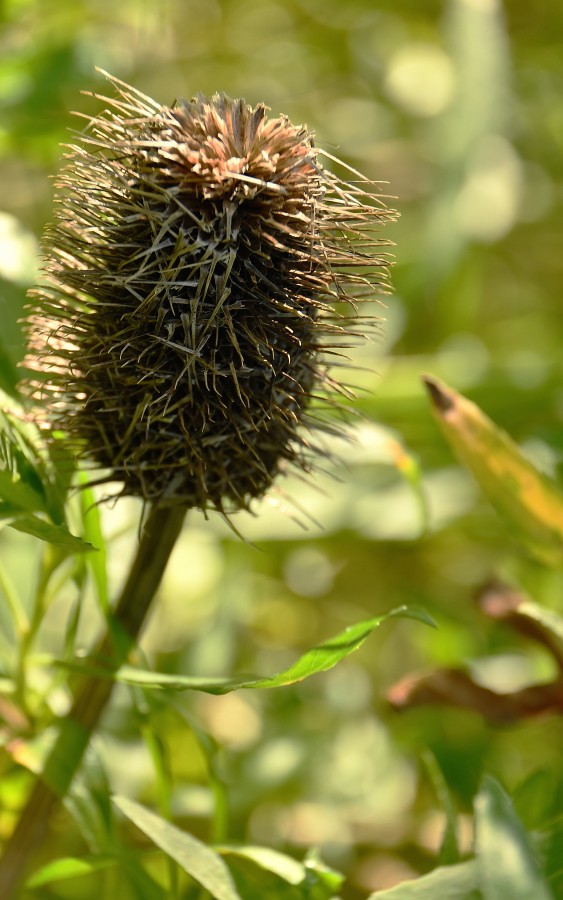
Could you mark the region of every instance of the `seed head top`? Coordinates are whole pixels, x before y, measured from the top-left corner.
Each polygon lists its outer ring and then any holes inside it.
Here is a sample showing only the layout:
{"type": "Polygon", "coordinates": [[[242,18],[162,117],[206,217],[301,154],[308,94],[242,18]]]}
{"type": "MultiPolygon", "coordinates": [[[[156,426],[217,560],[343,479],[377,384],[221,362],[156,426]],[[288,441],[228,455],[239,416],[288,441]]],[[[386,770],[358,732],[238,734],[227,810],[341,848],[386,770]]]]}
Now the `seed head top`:
{"type": "Polygon", "coordinates": [[[42,399],[44,426],[65,432],[79,453],[101,471],[96,481],[121,482],[120,493],[139,496],[148,501],[229,512],[247,506],[266,491],[278,473],[290,463],[309,469],[315,430],[331,428],[321,410],[348,391],[329,375],[329,359],[365,327],[355,313],[357,302],[372,298],[384,280],[388,260],[373,229],[392,214],[379,200],[374,184],[355,173],[356,182],[348,184],[322,166],[310,131],[283,118],[268,118],[263,104],[254,108],[221,94],[163,106],[110,76],[116,93],[80,133],[57,184],[56,219],[44,236],[45,282],[32,293],[28,323],[29,351],[26,363],[34,372],[30,389],[42,399]]]}

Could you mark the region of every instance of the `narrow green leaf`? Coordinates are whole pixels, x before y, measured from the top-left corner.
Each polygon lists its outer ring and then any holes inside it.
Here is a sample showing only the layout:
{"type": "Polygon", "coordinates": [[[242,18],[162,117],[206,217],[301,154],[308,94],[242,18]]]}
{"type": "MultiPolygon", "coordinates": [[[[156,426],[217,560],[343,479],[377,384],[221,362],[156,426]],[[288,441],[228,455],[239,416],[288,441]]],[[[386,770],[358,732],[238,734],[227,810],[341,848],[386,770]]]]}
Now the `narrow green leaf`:
{"type": "Polygon", "coordinates": [[[30,877],[25,886],[30,889],[42,887],[55,881],[65,880],[91,874],[102,869],[115,865],[115,860],[110,858],[102,858],[98,857],[91,859],[67,857],[48,863],[30,877]]]}
{"type": "Polygon", "coordinates": [[[242,900],[236,889],[231,873],[217,852],[203,843],[139,804],[126,798],[117,796],[112,798],[114,803],[120,811],[162,850],[169,856],[192,878],[209,892],[215,900],[242,900]]]}
{"type": "MultiPolygon", "coordinates": [[[[223,694],[242,689],[265,689],[291,685],[311,676],[332,668],[340,661],[358,649],[378,626],[389,619],[402,617],[416,620],[432,627],[436,627],[433,621],[423,610],[402,606],[384,615],[353,624],[332,638],[308,651],[286,670],[271,676],[263,677],[252,675],[233,677],[200,677],[165,674],[123,665],[113,677],[120,682],[143,688],[175,690],[196,690],[213,694],[223,694]]],[[[108,678],[108,671],[85,663],[54,660],[51,664],[103,678],[108,678]]]]}
{"type": "Polygon", "coordinates": [[[306,879],[306,870],[305,865],[297,860],[271,848],[258,846],[247,845],[240,847],[221,846],[216,849],[225,857],[233,856],[248,860],[261,868],[269,871],[278,876],[289,884],[298,885],[306,879]]]}
{"type": "Polygon", "coordinates": [[[333,900],[344,879],[340,873],[328,868],[318,860],[310,859],[303,863],[276,850],[265,847],[247,845],[240,847],[218,847],[219,852],[227,858],[240,893],[247,900],[261,900],[265,897],[274,897],[278,900],[333,900]]]}
{"type": "MultiPolygon", "coordinates": [[[[556,898],[563,897],[563,815],[559,814],[552,819],[539,831],[534,834],[534,846],[538,853],[542,862],[542,868],[556,898]]],[[[555,805],[559,806],[557,791],[553,791],[553,798],[555,805]]],[[[556,780],[558,775],[554,774],[556,780]]]]}
{"type": "Polygon", "coordinates": [[[12,621],[15,634],[21,635],[29,626],[29,618],[27,609],[15,585],[0,561],[0,592],[3,596],[6,602],[2,605],[4,610],[9,611],[12,621]]]}
{"type": "Polygon", "coordinates": [[[312,675],[331,669],[340,661],[359,648],[378,626],[389,619],[401,617],[411,618],[432,626],[435,624],[424,611],[406,607],[401,607],[385,615],[360,622],[350,626],[335,636],[308,651],[286,670],[271,676],[265,677],[252,676],[208,678],[162,674],[125,666],[118,671],[116,678],[128,684],[151,688],[164,688],[176,690],[192,689],[215,694],[221,694],[240,689],[264,689],[290,685],[299,682],[312,675]]]}
{"type": "Polygon", "coordinates": [[[484,493],[507,523],[519,541],[527,547],[535,556],[548,565],[563,565],[563,494],[552,480],[536,469],[507,434],[496,426],[476,405],[434,378],[426,376],[424,380],[432,401],[434,413],[443,433],[460,461],[472,472],[484,493]]]}
{"type": "Polygon", "coordinates": [[[512,795],[512,799],[516,813],[527,830],[543,828],[558,808],[558,778],[556,772],[549,768],[544,769],[535,769],[520,782],[512,795]]]}
{"type": "Polygon", "coordinates": [[[64,436],[57,432],[53,432],[46,447],[46,455],[44,485],[47,502],[47,511],[50,517],[55,524],[65,523],[66,503],[77,467],[76,458],[66,445],[64,436]]]}
{"type": "Polygon", "coordinates": [[[240,852],[223,850],[223,854],[227,856],[230,870],[240,895],[245,900],[262,900],[266,897],[276,898],[276,900],[304,900],[309,897],[304,880],[304,872],[300,873],[301,877],[297,880],[289,879],[278,872],[275,865],[271,868],[273,861],[269,859],[269,865],[265,859],[260,860],[259,855],[253,858],[252,847],[249,854],[245,852],[247,848],[242,847],[240,852]]]}
{"type": "Polygon", "coordinates": [[[38,429],[28,421],[24,412],[17,402],[0,391],[0,499],[27,511],[45,510],[46,502],[44,484],[45,478],[43,456],[43,445],[38,429]]]}
{"type": "Polygon", "coordinates": [[[135,896],[144,900],[170,900],[170,896],[169,892],[153,879],[142,865],[135,860],[126,856],[120,860],[120,864],[129,881],[134,888],[136,892],[135,896]]]}
{"type": "Polygon", "coordinates": [[[17,386],[21,376],[12,358],[5,345],[4,341],[0,337],[0,390],[16,398],[18,394],[18,390],[17,386]]]}
{"type": "MultiPolygon", "coordinates": [[[[169,693],[164,696],[168,708],[173,709],[175,713],[180,719],[183,725],[187,725],[196,740],[207,765],[207,778],[214,800],[214,808],[211,823],[211,831],[213,842],[218,843],[225,840],[228,832],[229,816],[227,789],[222,776],[221,759],[221,748],[217,741],[196,722],[191,714],[187,711],[185,703],[169,693]]],[[[155,691],[151,696],[152,703],[157,695],[155,691]]]]}
{"type": "Polygon", "coordinates": [[[475,803],[476,852],[479,871],[479,880],[484,900],[553,900],[553,896],[541,873],[529,839],[513,808],[510,798],[494,779],[486,777],[475,803]]]}
{"type": "Polygon", "coordinates": [[[114,811],[110,801],[111,793],[108,776],[103,762],[94,746],[90,745],[86,752],[81,770],[73,782],[70,790],[64,799],[64,805],[72,817],[92,853],[104,856],[115,853],[116,849],[114,826],[114,811]]]}
{"type": "Polygon", "coordinates": [[[451,865],[460,861],[457,830],[457,814],[444,776],[436,758],[429,750],[425,750],[422,759],[431,781],[439,803],[445,814],[446,822],[438,861],[440,865],[451,865]]]}
{"type": "Polygon", "coordinates": [[[379,891],[371,895],[366,900],[478,900],[481,896],[478,890],[477,879],[478,872],[476,862],[472,860],[455,865],[441,867],[419,878],[402,883],[390,889],[379,891]]]}
{"type": "MultiPolygon", "coordinates": [[[[79,494],[82,513],[82,520],[84,540],[93,545],[99,552],[89,555],[88,563],[96,589],[99,603],[102,611],[107,612],[110,603],[107,570],[107,555],[105,542],[101,524],[100,510],[93,492],[91,488],[82,487],[79,494]]],[[[80,480],[84,484],[85,477],[81,475],[80,480]]]]}
{"type": "Polygon", "coordinates": [[[72,534],[65,525],[55,525],[44,520],[33,514],[27,514],[19,516],[8,524],[14,529],[34,536],[57,547],[70,553],[82,553],[95,551],[95,547],[72,534]]]}

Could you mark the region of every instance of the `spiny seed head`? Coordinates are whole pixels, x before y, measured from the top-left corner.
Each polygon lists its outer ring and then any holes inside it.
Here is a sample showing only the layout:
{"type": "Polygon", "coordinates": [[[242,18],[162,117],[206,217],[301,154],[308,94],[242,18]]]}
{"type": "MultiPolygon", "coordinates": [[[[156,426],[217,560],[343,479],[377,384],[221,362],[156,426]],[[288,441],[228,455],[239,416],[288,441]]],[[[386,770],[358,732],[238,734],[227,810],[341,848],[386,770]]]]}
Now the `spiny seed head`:
{"type": "Polygon", "coordinates": [[[102,113],[88,120],[57,183],[56,219],[44,236],[45,283],[33,292],[28,320],[30,389],[42,398],[44,426],[65,432],[77,452],[103,472],[95,481],[121,482],[121,493],[152,501],[227,512],[246,507],[267,490],[278,473],[292,463],[307,471],[315,448],[311,438],[316,429],[332,430],[324,410],[348,392],[329,375],[329,360],[366,328],[357,315],[357,302],[373,298],[384,282],[388,260],[373,230],[392,214],[376,195],[375,185],[355,172],[355,183],[346,183],[322,166],[310,132],[282,117],[268,119],[264,105],[252,107],[221,94],[163,106],[108,75],[116,92],[102,113]]]}

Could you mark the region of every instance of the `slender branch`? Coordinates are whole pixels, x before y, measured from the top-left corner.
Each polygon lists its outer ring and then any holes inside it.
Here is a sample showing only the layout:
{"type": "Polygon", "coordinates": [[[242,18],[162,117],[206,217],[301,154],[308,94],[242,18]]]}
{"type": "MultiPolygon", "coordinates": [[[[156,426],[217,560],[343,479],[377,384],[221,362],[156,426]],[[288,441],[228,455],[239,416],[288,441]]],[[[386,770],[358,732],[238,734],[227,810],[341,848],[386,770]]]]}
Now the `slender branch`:
{"type": "MultiPolygon", "coordinates": [[[[111,677],[101,679],[85,674],[80,681],[71,710],[62,721],[56,742],[47,760],[41,777],[36,783],[0,861],[0,897],[4,900],[14,900],[17,896],[33,854],[45,838],[52,816],[67,792],[80,764],[90,739],[109,700],[114,685],[111,677]]],[[[109,676],[116,672],[133,646],[142,627],[172,551],[181,530],[185,514],[185,508],[157,507],[151,509],[127,580],[108,624],[108,630],[94,658],[97,665],[103,665],[109,676]]]]}

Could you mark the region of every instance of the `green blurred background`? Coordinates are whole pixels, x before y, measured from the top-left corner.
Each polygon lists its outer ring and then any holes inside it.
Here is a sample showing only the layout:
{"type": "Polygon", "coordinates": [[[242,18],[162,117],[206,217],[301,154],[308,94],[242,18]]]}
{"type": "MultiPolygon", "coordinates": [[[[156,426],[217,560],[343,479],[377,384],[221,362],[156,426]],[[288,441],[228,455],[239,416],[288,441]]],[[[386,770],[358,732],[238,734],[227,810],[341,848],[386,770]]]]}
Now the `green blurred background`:
{"type": "MultiPolygon", "coordinates": [[[[410,0],[37,0],[0,1],[0,387],[13,391],[23,347],[18,323],[27,289],[37,276],[37,241],[51,214],[53,181],[70,128],[81,127],[69,111],[95,112],[101,104],[79,91],[107,91],[99,66],[162,102],[222,90],[311,126],[320,145],[383,184],[402,218],[383,235],[397,243],[393,296],[386,299],[384,334],[357,354],[360,420],[355,444],[338,448],[343,462],[336,479],[319,475],[313,487],[289,480],[283,491],[315,516],[305,531],[292,517],[296,510],[280,493],[263,502],[255,519],[241,514],[234,522],[249,542],[240,542],[218,518],[193,516],[172,561],[158,607],[144,636],[144,649],[157,668],[196,675],[278,671],[308,647],[346,625],[406,603],[426,608],[440,626],[436,632],[408,621],[388,623],[350,660],[296,688],[216,697],[182,695],[183,709],[220,744],[218,764],[229,800],[229,839],[268,844],[299,853],[318,846],[325,860],[347,873],[350,900],[432,867],[444,823],[420,754],[428,747],[438,759],[464,820],[483,769],[498,775],[511,790],[537,768],[543,769],[554,811],[562,801],[561,724],[552,718],[495,730],[471,713],[427,708],[399,715],[386,707],[385,690],[407,672],[466,662],[486,685],[506,690],[551,676],[551,659],[478,615],[471,598],[492,574],[519,582],[538,602],[557,607],[563,579],[525,557],[439,437],[420,383],[420,373],[431,372],[473,398],[549,473],[561,472],[563,400],[561,350],[563,90],[563,5],[545,0],[410,0]]],[[[174,774],[172,805],[177,821],[206,838],[214,795],[190,731],[164,712],[152,713],[174,774]]],[[[107,719],[98,745],[115,789],[150,805],[156,801],[152,765],[124,691],[107,719]]],[[[113,584],[118,584],[135,545],[137,506],[124,502],[104,511],[113,584]]],[[[1,557],[23,591],[38,550],[33,541],[8,529],[0,534],[1,557]]],[[[72,592],[56,601],[43,628],[41,649],[54,651],[72,592]]],[[[72,829],[62,830],[57,854],[81,851],[72,829]]],[[[88,608],[81,625],[85,647],[100,624],[88,608]]],[[[82,897],[77,881],[65,896],[82,897]]]]}

